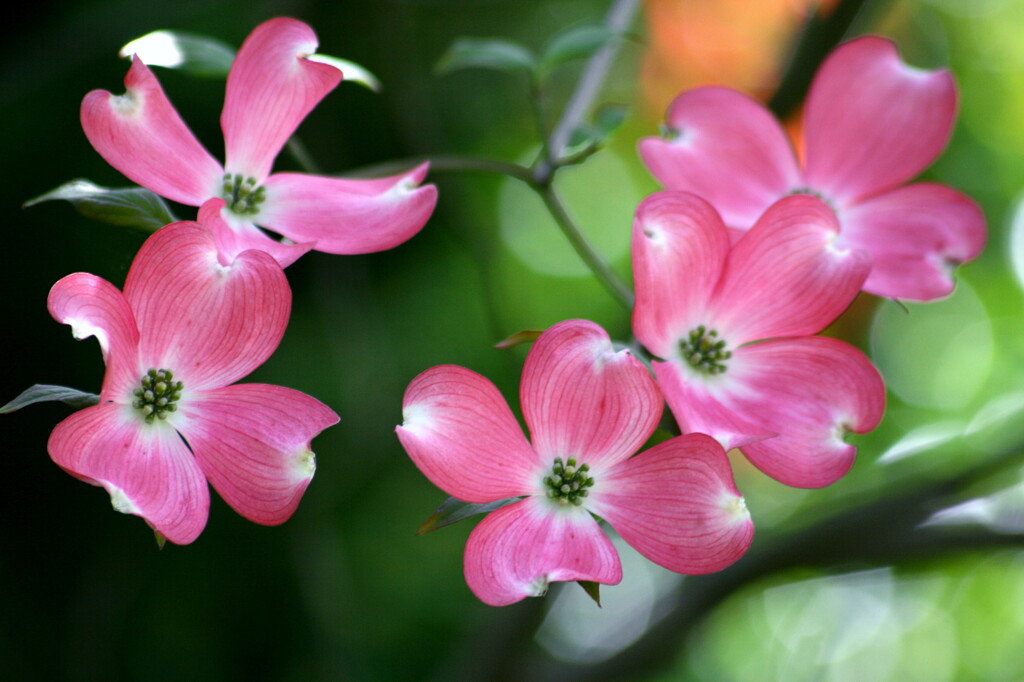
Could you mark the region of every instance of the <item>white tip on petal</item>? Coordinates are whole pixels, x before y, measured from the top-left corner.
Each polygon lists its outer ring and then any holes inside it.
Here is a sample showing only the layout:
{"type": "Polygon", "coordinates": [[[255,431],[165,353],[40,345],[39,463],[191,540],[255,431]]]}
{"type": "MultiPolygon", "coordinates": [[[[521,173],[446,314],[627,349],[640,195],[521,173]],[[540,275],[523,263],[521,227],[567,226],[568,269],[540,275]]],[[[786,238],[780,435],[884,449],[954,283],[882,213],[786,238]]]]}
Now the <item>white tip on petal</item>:
{"type": "Polygon", "coordinates": [[[725,492],[722,499],[721,504],[722,509],[728,513],[735,522],[744,521],[750,517],[749,511],[745,503],[745,497],[725,492]]]}
{"type": "Polygon", "coordinates": [[[297,453],[294,470],[295,480],[306,480],[312,478],[316,470],[316,458],[315,453],[311,450],[306,448],[297,453]]]}
{"type": "Polygon", "coordinates": [[[112,507],[117,511],[124,514],[132,514],[139,515],[140,511],[132,501],[122,489],[107,482],[104,486],[110,496],[112,507]]]}
{"type": "Polygon", "coordinates": [[[541,597],[547,593],[549,586],[549,581],[547,575],[540,575],[533,580],[527,589],[528,593],[528,596],[541,597]]]}
{"type": "Polygon", "coordinates": [[[147,65],[171,68],[179,66],[185,62],[185,56],[173,34],[169,31],[159,30],[150,33],[130,42],[121,48],[118,55],[124,58],[130,58],[135,54],[147,65]]]}
{"type": "Polygon", "coordinates": [[[407,405],[403,409],[403,419],[402,428],[415,433],[419,433],[428,427],[432,420],[429,407],[421,403],[407,405]]]}

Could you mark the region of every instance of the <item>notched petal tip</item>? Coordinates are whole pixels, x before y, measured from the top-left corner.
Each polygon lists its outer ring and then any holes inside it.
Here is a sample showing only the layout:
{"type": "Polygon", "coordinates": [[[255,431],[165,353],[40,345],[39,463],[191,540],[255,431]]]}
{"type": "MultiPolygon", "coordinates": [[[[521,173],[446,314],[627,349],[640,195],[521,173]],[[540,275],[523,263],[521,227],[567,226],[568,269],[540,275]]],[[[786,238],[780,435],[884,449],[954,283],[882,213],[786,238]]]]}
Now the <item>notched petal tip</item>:
{"type": "Polygon", "coordinates": [[[140,515],[140,510],[130,498],[125,491],[117,486],[110,483],[103,483],[103,486],[110,496],[111,502],[113,509],[123,514],[140,515]]]}
{"type": "Polygon", "coordinates": [[[316,455],[308,446],[297,452],[295,458],[293,472],[294,480],[297,481],[309,480],[313,478],[317,467],[316,462],[316,455]]]}
{"type": "Polygon", "coordinates": [[[403,421],[396,429],[400,429],[416,435],[422,434],[429,429],[432,423],[431,410],[429,406],[421,401],[404,406],[402,411],[403,421]]]}
{"type": "Polygon", "coordinates": [[[720,503],[721,508],[733,523],[743,523],[752,518],[742,495],[737,495],[724,489],[720,503]]]}

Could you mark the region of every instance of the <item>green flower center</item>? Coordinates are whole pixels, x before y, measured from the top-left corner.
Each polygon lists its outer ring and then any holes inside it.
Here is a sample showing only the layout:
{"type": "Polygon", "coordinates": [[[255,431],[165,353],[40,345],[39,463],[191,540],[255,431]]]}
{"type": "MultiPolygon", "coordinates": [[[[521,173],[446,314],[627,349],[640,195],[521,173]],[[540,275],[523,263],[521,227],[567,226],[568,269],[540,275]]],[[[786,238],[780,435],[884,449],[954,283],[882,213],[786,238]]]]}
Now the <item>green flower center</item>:
{"type": "Polygon", "coordinates": [[[832,201],[824,195],[811,187],[798,187],[790,190],[789,194],[792,195],[800,194],[812,196],[819,199],[827,205],[835,212],[836,208],[832,201]]]}
{"type": "Polygon", "coordinates": [[[556,457],[552,466],[552,475],[544,477],[544,482],[547,488],[546,494],[548,498],[555,500],[561,505],[582,505],[584,499],[588,494],[588,489],[594,485],[594,478],[588,475],[589,465],[583,464],[577,467],[577,460],[571,457],[563,463],[562,458],[556,457]]]}
{"type": "Polygon", "coordinates": [[[168,413],[174,412],[177,408],[176,403],[181,397],[181,392],[184,384],[180,381],[174,382],[172,370],[160,369],[151,369],[141,378],[141,387],[136,389],[133,393],[135,397],[132,405],[143,414],[147,423],[152,423],[156,419],[166,419],[168,413]]]}
{"type": "Polygon", "coordinates": [[[731,351],[726,350],[726,341],[718,339],[718,334],[716,330],[707,330],[703,324],[689,332],[688,337],[680,342],[680,355],[693,368],[705,374],[720,374],[726,371],[725,361],[731,357],[731,351]]]}
{"type": "Polygon", "coordinates": [[[251,176],[243,179],[241,174],[232,174],[228,173],[223,176],[222,191],[222,197],[231,211],[239,215],[255,215],[259,213],[259,205],[266,199],[266,191],[264,186],[257,186],[257,179],[251,176]]]}

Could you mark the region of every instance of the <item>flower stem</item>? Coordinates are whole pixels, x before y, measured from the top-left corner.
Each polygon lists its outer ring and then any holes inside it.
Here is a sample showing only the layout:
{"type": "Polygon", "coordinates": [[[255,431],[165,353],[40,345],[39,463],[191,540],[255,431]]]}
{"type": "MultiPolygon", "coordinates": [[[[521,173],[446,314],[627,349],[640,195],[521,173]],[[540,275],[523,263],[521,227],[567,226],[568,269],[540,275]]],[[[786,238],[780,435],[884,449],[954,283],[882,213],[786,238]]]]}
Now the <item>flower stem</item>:
{"type": "Polygon", "coordinates": [[[596,251],[580,230],[569,214],[552,184],[548,183],[544,185],[531,185],[541,198],[558,225],[576,252],[610,294],[626,308],[631,311],[635,297],[631,290],[613,270],[601,254],[596,251]]]}
{"type": "MultiPolygon", "coordinates": [[[[578,83],[561,117],[547,141],[548,152],[546,163],[542,161],[535,170],[535,177],[541,182],[546,182],[550,176],[562,163],[561,155],[569,141],[572,133],[592,106],[606,78],[613,59],[619,49],[620,41],[612,40],[591,57],[585,67],[578,83]]],[[[625,32],[633,22],[639,4],[637,0],[616,0],[605,17],[605,25],[613,34],[617,35],[625,32]]]]}

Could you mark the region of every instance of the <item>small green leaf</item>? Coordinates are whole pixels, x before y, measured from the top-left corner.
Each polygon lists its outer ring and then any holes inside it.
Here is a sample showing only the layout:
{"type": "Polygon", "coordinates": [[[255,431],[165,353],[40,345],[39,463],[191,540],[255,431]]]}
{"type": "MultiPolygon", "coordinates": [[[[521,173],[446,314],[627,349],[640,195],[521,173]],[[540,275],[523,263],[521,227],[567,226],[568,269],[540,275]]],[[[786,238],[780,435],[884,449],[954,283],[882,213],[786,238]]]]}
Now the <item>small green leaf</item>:
{"type": "Polygon", "coordinates": [[[572,131],[569,139],[565,147],[561,153],[561,157],[571,157],[589,150],[594,149],[602,142],[602,133],[590,124],[583,122],[576,126],[572,131]]]}
{"type": "Polygon", "coordinates": [[[600,598],[600,584],[592,581],[576,581],[583,589],[590,598],[596,603],[598,607],[601,607],[600,598]]]}
{"type": "Polygon", "coordinates": [[[78,409],[98,404],[100,396],[66,387],[53,385],[36,384],[26,390],[5,405],[0,406],[0,414],[11,413],[33,403],[53,401],[59,401],[78,409]]]}
{"type": "Polygon", "coordinates": [[[135,54],[148,66],[158,66],[180,70],[195,76],[217,78],[225,78],[235,57],[235,51],[225,43],[207,36],[185,32],[165,30],[158,30],[134,40],[123,46],[119,52],[120,57],[130,58],[135,54]]]}
{"type": "Polygon", "coordinates": [[[596,113],[594,119],[595,127],[602,132],[605,138],[622,124],[625,119],[629,109],[626,105],[609,103],[601,106],[596,113]]]}
{"type": "Polygon", "coordinates": [[[154,529],[155,540],[159,551],[164,548],[166,542],[166,538],[158,531],[154,529]]]}
{"type": "Polygon", "coordinates": [[[435,66],[435,73],[446,74],[456,70],[467,68],[485,68],[509,72],[520,71],[532,72],[536,65],[536,60],[533,54],[522,45],[501,39],[460,38],[453,43],[435,66]]]}
{"type": "Polygon", "coordinates": [[[540,62],[540,71],[544,73],[563,63],[577,59],[584,59],[590,57],[602,48],[615,36],[615,32],[604,26],[597,25],[575,27],[555,36],[543,53],[540,62]]]}
{"type": "Polygon", "coordinates": [[[84,179],[77,179],[66,183],[44,194],[27,201],[22,205],[26,208],[46,201],[63,200],[69,201],[81,215],[114,225],[137,228],[152,232],[169,223],[176,222],[176,218],[162,198],[149,190],[141,187],[117,188],[104,188],[84,179]]]}
{"type": "Polygon", "coordinates": [[[354,62],[326,55],[316,53],[307,57],[308,61],[323,63],[333,66],[341,71],[343,75],[343,82],[350,82],[362,85],[376,93],[380,92],[381,84],[378,78],[368,70],[354,62]]]}
{"type": "Polygon", "coordinates": [[[524,330],[516,333],[495,344],[494,347],[497,349],[509,349],[521,344],[534,342],[543,332],[539,330],[524,330]]]}
{"type": "Polygon", "coordinates": [[[417,530],[416,535],[421,535],[455,523],[471,516],[484,513],[488,513],[506,505],[519,501],[518,497],[509,498],[485,504],[479,504],[469,503],[450,497],[442,503],[421,527],[417,530]]]}

